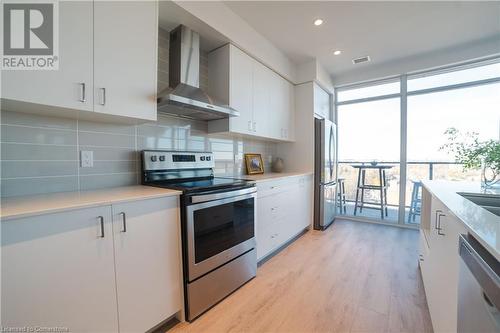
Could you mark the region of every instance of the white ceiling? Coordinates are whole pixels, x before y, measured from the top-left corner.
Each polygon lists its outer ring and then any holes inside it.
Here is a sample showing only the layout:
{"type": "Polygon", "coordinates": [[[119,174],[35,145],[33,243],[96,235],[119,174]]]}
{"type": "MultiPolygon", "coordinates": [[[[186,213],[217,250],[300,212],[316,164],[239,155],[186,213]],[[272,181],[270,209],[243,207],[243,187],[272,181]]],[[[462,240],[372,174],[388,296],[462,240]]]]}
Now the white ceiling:
{"type": "Polygon", "coordinates": [[[317,58],[333,76],[359,70],[362,65],[366,69],[388,62],[458,47],[479,41],[498,37],[500,45],[500,2],[471,1],[467,2],[452,1],[386,2],[366,1],[362,2],[336,1],[225,1],[228,7],[279,48],[297,65],[317,58]],[[373,61],[353,66],[351,59],[369,55],[373,61]],[[313,25],[314,18],[323,18],[324,24],[318,27],[313,25]],[[338,57],[331,54],[338,49],[343,51],[338,57]]]}

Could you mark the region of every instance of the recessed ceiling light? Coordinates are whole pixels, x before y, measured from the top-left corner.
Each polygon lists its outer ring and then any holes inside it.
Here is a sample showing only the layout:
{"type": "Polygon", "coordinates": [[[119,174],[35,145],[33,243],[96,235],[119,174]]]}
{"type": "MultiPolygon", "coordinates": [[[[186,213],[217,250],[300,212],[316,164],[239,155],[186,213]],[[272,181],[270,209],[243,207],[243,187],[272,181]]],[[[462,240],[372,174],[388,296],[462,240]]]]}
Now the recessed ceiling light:
{"type": "Polygon", "coordinates": [[[323,24],[323,20],[319,18],[314,20],[314,25],[317,26],[321,26],[319,25],[323,24]]]}
{"type": "Polygon", "coordinates": [[[335,55],[340,55],[341,53],[341,51],[340,50],[336,50],[332,53],[335,55]]]}

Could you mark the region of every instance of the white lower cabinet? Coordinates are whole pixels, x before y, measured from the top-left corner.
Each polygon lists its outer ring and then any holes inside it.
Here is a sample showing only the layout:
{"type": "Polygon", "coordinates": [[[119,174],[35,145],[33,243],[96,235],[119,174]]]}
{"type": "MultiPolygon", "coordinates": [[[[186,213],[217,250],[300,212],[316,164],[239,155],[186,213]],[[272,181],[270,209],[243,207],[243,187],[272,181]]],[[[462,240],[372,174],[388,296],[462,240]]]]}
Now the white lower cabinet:
{"type": "Polygon", "coordinates": [[[451,214],[446,207],[436,198],[432,196],[431,208],[430,212],[431,216],[427,217],[430,221],[430,228],[427,238],[422,230],[421,241],[420,252],[421,260],[420,265],[422,277],[433,328],[435,332],[457,332],[457,309],[459,257],[458,251],[459,241],[459,235],[467,232],[461,221],[451,214]]]}
{"type": "Polygon", "coordinates": [[[181,310],[182,306],[181,284],[180,234],[179,227],[178,197],[159,198],[37,216],[2,222],[2,327],[32,327],[65,327],[72,331],[95,332],[142,332],[150,329],[181,310]]]}
{"type": "Polygon", "coordinates": [[[64,327],[71,331],[102,332],[118,332],[118,321],[115,282],[113,241],[110,206],[99,207],[20,219],[2,222],[2,322],[1,327],[51,327],[55,326],[64,327]]]}
{"type": "Polygon", "coordinates": [[[113,205],[113,225],[117,291],[120,328],[120,332],[143,332],[151,328],[179,311],[181,306],[180,236],[177,197],[166,197],[157,199],[113,205]]]}
{"type": "Polygon", "coordinates": [[[267,256],[291,239],[297,235],[310,225],[312,218],[312,176],[301,176],[269,181],[257,184],[258,193],[257,210],[257,259],[260,260],[267,256]]]}

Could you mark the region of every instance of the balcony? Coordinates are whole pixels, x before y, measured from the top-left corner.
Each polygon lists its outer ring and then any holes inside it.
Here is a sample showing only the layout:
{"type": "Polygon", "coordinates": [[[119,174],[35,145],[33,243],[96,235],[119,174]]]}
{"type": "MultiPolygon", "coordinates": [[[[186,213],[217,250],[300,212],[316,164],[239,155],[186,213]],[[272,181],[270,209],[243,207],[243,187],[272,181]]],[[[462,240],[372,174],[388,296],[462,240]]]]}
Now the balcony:
{"type": "MultiPolygon", "coordinates": [[[[421,190],[418,183],[423,180],[441,179],[457,181],[479,181],[480,177],[480,171],[464,171],[461,164],[455,162],[437,161],[411,161],[407,163],[407,177],[405,193],[405,212],[404,219],[401,223],[412,225],[417,225],[421,222],[418,212],[420,205],[419,199],[421,195],[421,190]],[[418,187],[415,190],[417,200],[413,202],[417,214],[409,215],[412,202],[412,194],[414,187],[418,187]]],[[[392,165],[393,167],[387,171],[386,177],[388,186],[387,191],[387,213],[384,217],[383,222],[399,223],[400,189],[400,163],[393,161],[381,161],[376,165],[392,165]]],[[[344,178],[346,198],[346,211],[340,213],[349,216],[354,216],[354,209],[358,172],[359,171],[351,166],[361,164],[370,165],[370,161],[339,161],[338,178],[344,178]]],[[[359,206],[355,217],[378,220],[382,220],[380,210],[365,208],[360,211],[359,206]]],[[[380,202],[380,190],[365,191],[365,201],[372,202],[380,202]]],[[[379,181],[378,174],[375,170],[367,170],[366,175],[366,184],[378,184],[379,181]]]]}

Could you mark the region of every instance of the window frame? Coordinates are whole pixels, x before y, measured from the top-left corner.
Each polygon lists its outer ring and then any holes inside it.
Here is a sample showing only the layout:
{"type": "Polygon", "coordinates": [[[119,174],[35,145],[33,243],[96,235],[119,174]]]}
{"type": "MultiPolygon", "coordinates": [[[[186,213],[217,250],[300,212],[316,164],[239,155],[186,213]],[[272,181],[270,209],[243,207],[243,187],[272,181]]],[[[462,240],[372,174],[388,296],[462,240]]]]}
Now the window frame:
{"type": "MultiPolygon", "coordinates": [[[[405,205],[407,174],[407,129],[407,104],[408,96],[413,96],[473,87],[484,85],[492,84],[500,82],[500,77],[470,81],[466,82],[416,90],[408,92],[407,85],[409,80],[426,76],[438,75],[462,70],[471,68],[484,66],[496,63],[500,63],[500,56],[496,55],[491,57],[463,62],[459,64],[449,65],[426,70],[411,72],[389,77],[338,86],[334,87],[334,118],[337,123],[338,117],[338,107],[344,105],[361,103],[394,98],[400,98],[400,156],[399,160],[400,174],[399,201],[398,222],[388,224],[411,228],[419,228],[419,225],[413,226],[405,223],[405,205]],[[338,93],[343,91],[399,81],[400,83],[400,92],[345,101],[338,102],[338,93]]],[[[357,217],[348,217],[348,218],[366,221],[357,217]]],[[[367,219],[367,221],[381,223],[381,221],[375,221],[367,219]]]]}

